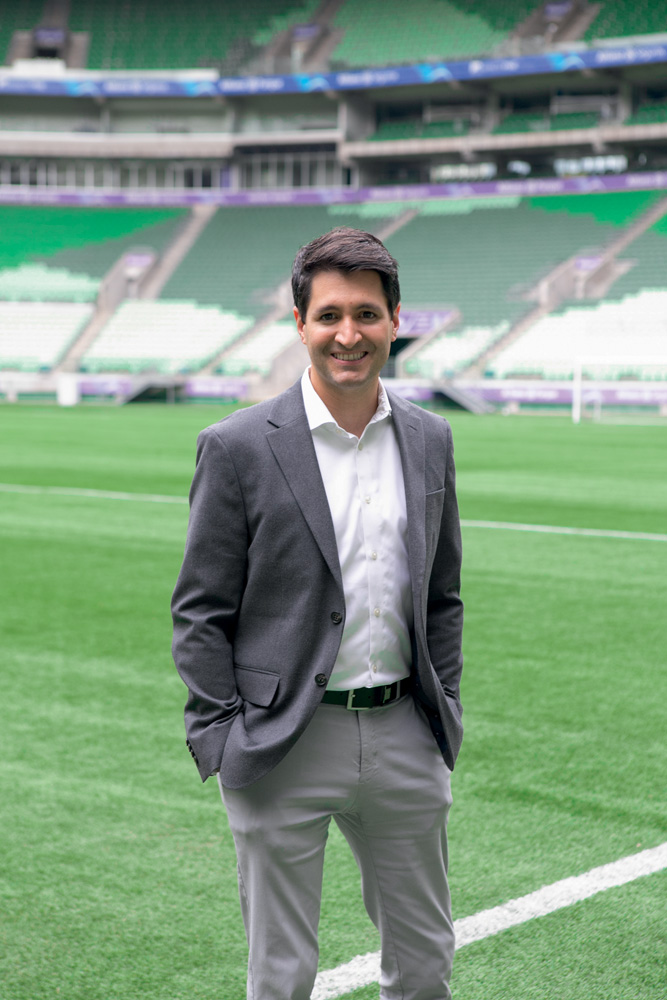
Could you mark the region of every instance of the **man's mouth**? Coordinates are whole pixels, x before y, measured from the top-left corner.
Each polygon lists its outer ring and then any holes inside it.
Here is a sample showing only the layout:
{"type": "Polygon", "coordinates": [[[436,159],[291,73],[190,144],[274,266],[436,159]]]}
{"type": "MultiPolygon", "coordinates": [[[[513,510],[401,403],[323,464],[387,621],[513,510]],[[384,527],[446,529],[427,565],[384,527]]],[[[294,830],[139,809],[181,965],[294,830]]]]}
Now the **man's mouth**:
{"type": "Polygon", "coordinates": [[[361,359],[365,356],[367,352],[363,351],[364,352],[344,353],[333,353],[333,357],[337,360],[344,361],[356,361],[361,359]]]}

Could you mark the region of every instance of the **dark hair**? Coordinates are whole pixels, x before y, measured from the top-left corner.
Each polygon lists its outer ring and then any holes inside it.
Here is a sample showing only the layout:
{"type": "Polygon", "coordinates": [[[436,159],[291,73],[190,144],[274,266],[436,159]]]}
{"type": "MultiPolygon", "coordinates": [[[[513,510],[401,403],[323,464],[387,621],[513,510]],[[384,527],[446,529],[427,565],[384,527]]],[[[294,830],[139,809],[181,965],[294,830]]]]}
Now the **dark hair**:
{"type": "Polygon", "coordinates": [[[313,276],[322,271],[339,271],[347,273],[365,270],[378,272],[389,309],[392,315],[400,301],[400,292],[397,263],[380,240],[370,233],[348,227],[337,227],[315,239],[298,251],[292,268],[292,288],[295,305],[301,318],[305,319],[310,299],[313,276]]]}

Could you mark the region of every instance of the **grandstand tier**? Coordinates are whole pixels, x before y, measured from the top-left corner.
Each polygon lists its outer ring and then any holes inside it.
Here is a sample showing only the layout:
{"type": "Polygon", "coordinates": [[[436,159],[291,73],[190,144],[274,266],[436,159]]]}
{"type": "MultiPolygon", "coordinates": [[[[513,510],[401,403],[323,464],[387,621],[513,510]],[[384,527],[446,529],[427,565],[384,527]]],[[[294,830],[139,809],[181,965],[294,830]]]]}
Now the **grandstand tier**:
{"type": "Polygon", "coordinates": [[[409,5],[396,5],[389,8],[383,0],[345,0],[333,19],[334,26],[345,34],[331,55],[332,62],[352,67],[378,66],[443,59],[464,59],[474,55],[487,54],[507,39],[512,30],[540,5],[533,0],[515,0],[497,5],[487,0],[473,5],[457,0],[415,0],[409,5]]]}
{"type": "Polygon", "coordinates": [[[207,66],[223,66],[236,49],[245,57],[271,40],[275,33],[312,14],[315,4],[309,2],[299,3],[292,0],[246,0],[242,3],[226,3],[223,8],[217,0],[201,0],[195,5],[185,5],[174,0],[132,0],[131,5],[122,0],[73,0],[69,20],[70,30],[90,33],[88,67],[92,69],[174,69],[207,66]]]}
{"type": "Polygon", "coordinates": [[[92,306],[84,303],[56,302],[14,302],[0,301],[0,370],[13,370],[27,372],[48,371],[55,366],[92,316],[92,306]]]}
{"type": "Polygon", "coordinates": [[[181,209],[124,208],[62,208],[47,206],[0,206],[0,268],[15,267],[21,264],[41,262],[46,267],[65,268],[74,273],[100,279],[123,253],[137,245],[151,246],[160,252],[172,238],[185,214],[181,209]]]}
{"type": "MultiPolygon", "coordinates": [[[[341,214],[325,206],[277,206],[258,209],[253,207],[233,207],[220,210],[210,221],[201,236],[162,290],[161,297],[165,299],[192,297],[202,304],[217,304],[257,318],[269,312],[279,298],[279,286],[288,280],[291,263],[299,247],[334,225],[355,224],[354,208],[341,214]]],[[[391,212],[380,207],[380,214],[373,224],[376,228],[391,212]]]]}
{"type": "Polygon", "coordinates": [[[572,379],[578,359],[584,359],[584,375],[597,378],[665,379],[667,375],[667,291],[647,289],[618,301],[579,303],[538,321],[517,340],[502,351],[490,365],[487,375],[498,378],[529,376],[550,379],[572,379]],[[624,367],[611,363],[605,368],[605,360],[623,356],[628,359],[624,367]],[[663,358],[663,366],[659,369],[654,362],[656,358],[663,358]]]}
{"type": "Polygon", "coordinates": [[[202,306],[192,301],[125,301],[119,308],[84,355],[80,364],[81,370],[89,372],[109,371],[117,372],[172,374],[195,371],[245,332],[252,324],[251,318],[210,306],[202,306]]]}

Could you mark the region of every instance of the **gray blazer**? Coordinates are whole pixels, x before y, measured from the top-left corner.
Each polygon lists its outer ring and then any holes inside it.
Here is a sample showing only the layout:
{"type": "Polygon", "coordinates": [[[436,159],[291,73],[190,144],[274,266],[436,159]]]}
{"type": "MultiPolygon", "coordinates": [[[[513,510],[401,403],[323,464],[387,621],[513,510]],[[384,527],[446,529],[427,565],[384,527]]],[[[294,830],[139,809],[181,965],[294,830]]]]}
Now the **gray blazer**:
{"type": "MultiPolygon", "coordinates": [[[[204,781],[219,768],[224,786],[237,789],[260,779],[282,759],[305,729],[319,705],[338,652],[345,619],[345,603],[333,524],[303,403],[299,382],[274,399],[239,411],[204,430],[199,436],[196,468],[190,495],[191,510],[184,559],[172,600],[174,626],[173,653],[176,666],[189,691],[185,709],[187,744],[204,781]]],[[[463,608],[459,594],[461,550],[451,431],[447,421],[389,393],[404,475],[407,507],[409,561],[414,601],[413,670],[417,698],[425,711],[447,765],[452,769],[463,738],[459,694],[463,608]]]]}

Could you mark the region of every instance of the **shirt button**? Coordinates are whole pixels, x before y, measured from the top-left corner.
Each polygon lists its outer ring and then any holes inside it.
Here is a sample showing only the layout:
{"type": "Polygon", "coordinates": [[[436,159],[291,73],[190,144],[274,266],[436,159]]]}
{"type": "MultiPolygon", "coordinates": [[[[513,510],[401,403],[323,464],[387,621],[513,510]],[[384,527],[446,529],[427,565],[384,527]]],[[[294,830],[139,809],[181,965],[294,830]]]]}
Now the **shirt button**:
{"type": "Polygon", "coordinates": [[[315,681],[317,685],[321,687],[326,685],[327,681],[326,674],[320,673],[315,676],[315,681]]]}
{"type": "Polygon", "coordinates": [[[371,496],[367,495],[364,498],[365,503],[370,504],[371,502],[371,496]]]}
{"type": "Polygon", "coordinates": [[[371,559],[373,560],[377,560],[377,552],[373,551],[371,554],[371,559]]]}
{"type": "Polygon", "coordinates": [[[331,619],[334,624],[340,624],[343,619],[343,615],[339,612],[335,611],[331,613],[331,619]]]}
{"type": "Polygon", "coordinates": [[[360,451],[363,450],[363,443],[360,442],[358,446],[358,450],[360,451]]]}
{"type": "Polygon", "coordinates": [[[377,673],[377,664],[373,663],[372,668],[373,673],[377,673]]]}
{"type": "Polygon", "coordinates": [[[377,607],[375,607],[373,612],[375,616],[375,617],[379,617],[381,612],[379,611],[381,610],[377,607]]]}

